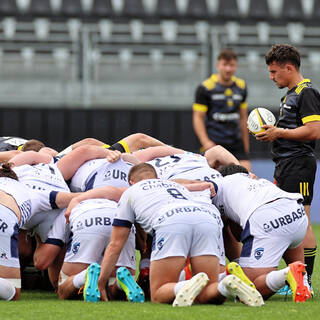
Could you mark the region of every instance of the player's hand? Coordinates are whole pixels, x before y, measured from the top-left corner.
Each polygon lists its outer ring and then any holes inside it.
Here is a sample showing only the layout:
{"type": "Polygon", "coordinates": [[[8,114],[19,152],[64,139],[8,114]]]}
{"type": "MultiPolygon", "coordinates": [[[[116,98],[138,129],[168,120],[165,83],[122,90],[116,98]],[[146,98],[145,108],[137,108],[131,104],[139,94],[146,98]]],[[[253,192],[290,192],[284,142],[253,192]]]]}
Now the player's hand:
{"type": "Polygon", "coordinates": [[[73,209],[79,202],[79,201],[76,197],[72,199],[69,203],[68,207],[66,209],[65,214],[64,214],[66,219],[66,223],[70,223],[69,218],[73,209]]]}
{"type": "Polygon", "coordinates": [[[260,127],[266,130],[265,131],[261,133],[256,134],[255,136],[257,140],[262,141],[267,141],[271,142],[275,140],[279,137],[279,129],[281,130],[283,130],[272,125],[264,125],[260,127]]]}
{"type": "Polygon", "coordinates": [[[108,302],[108,300],[106,292],[106,285],[107,281],[106,281],[100,277],[99,276],[98,283],[98,288],[100,292],[100,300],[103,301],[108,302]]]}
{"type": "Polygon", "coordinates": [[[121,156],[121,152],[117,150],[107,150],[108,152],[107,157],[106,155],[106,159],[110,162],[113,163],[117,161],[118,161],[121,156]]]}
{"type": "Polygon", "coordinates": [[[205,143],[202,147],[203,147],[204,151],[206,151],[211,148],[217,145],[212,141],[210,139],[209,141],[205,143]]]}

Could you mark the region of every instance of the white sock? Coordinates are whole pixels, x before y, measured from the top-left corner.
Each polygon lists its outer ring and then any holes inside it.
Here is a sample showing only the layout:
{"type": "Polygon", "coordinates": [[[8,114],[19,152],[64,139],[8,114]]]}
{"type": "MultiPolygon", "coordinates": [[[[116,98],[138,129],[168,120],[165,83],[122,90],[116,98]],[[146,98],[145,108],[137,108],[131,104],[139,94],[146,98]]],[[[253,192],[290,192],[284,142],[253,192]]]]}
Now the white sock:
{"type": "Polygon", "coordinates": [[[9,281],[3,278],[0,278],[0,299],[9,301],[10,300],[13,298],[16,292],[16,290],[12,283],[9,281]]]}
{"type": "Polygon", "coordinates": [[[217,288],[220,294],[224,296],[225,297],[229,297],[230,295],[230,294],[227,289],[225,285],[221,282],[218,283],[218,288],[217,288]]]}
{"type": "Polygon", "coordinates": [[[145,268],[150,268],[150,259],[146,258],[145,258],[141,260],[140,261],[139,266],[139,270],[141,270],[145,268]]]}
{"type": "Polygon", "coordinates": [[[79,289],[80,288],[85,284],[86,274],[87,269],[86,269],[82,271],[81,272],[74,276],[73,281],[73,283],[74,287],[79,289]]]}
{"type": "Polygon", "coordinates": [[[185,270],[183,269],[180,274],[179,278],[179,282],[186,280],[185,279],[185,270]]]}
{"type": "Polygon", "coordinates": [[[222,272],[224,273],[219,273],[219,275],[218,282],[222,281],[227,275],[226,272],[222,272]]]}
{"type": "Polygon", "coordinates": [[[183,280],[185,281],[181,281],[177,283],[176,284],[174,288],[174,292],[176,296],[178,292],[178,291],[186,285],[190,280],[183,280]]]}
{"type": "Polygon", "coordinates": [[[289,271],[289,267],[286,267],[286,268],[268,273],[266,277],[266,284],[271,291],[276,292],[280,289],[285,285],[286,277],[289,271]]]}

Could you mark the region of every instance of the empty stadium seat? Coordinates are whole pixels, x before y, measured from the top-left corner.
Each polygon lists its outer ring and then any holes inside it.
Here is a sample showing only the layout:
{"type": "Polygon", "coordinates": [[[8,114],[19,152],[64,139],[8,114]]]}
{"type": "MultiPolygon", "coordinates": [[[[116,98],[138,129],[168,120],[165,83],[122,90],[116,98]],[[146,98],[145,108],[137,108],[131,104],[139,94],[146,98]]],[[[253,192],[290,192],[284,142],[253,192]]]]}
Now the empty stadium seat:
{"type": "MultiPolygon", "coordinates": [[[[315,5],[314,0],[305,0],[301,1],[301,3],[305,18],[306,17],[312,17],[313,13],[314,5],[315,5]]],[[[319,2],[318,0],[317,2],[319,2]]]]}
{"type": "MultiPolygon", "coordinates": [[[[31,0],[15,0],[17,5],[18,10],[24,13],[28,11],[30,7],[30,4],[31,0]]],[[[14,1],[12,0],[11,0],[12,2],[14,1]]]]}
{"type": "Polygon", "coordinates": [[[64,0],[50,0],[50,5],[53,13],[56,13],[60,12],[62,5],[62,1],[64,0]]]}
{"type": "Polygon", "coordinates": [[[114,12],[117,14],[121,14],[124,8],[124,0],[111,0],[112,7],[114,12]]]}
{"type": "Polygon", "coordinates": [[[282,14],[283,4],[283,0],[268,0],[268,3],[269,11],[272,17],[277,18],[279,18],[282,14]]]}
{"type": "Polygon", "coordinates": [[[48,19],[44,18],[39,18],[34,20],[34,26],[36,37],[40,40],[45,40],[48,38],[50,30],[50,23],[48,19]]]}
{"type": "Polygon", "coordinates": [[[156,12],[157,6],[157,0],[142,0],[142,2],[144,9],[145,13],[150,14],[154,14],[156,12]]]}
{"type": "Polygon", "coordinates": [[[10,39],[14,38],[16,32],[16,28],[17,22],[15,18],[9,17],[5,17],[2,22],[4,35],[5,35],[5,38],[10,39]]]}

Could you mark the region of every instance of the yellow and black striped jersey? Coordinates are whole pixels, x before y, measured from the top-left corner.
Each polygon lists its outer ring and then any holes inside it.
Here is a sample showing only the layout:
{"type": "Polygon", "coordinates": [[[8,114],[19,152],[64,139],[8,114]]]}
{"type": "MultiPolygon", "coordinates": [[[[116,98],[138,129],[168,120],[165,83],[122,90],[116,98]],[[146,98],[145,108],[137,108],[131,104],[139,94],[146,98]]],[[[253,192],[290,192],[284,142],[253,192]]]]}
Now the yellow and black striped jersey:
{"type": "Polygon", "coordinates": [[[231,86],[225,86],[218,83],[218,74],[212,74],[211,77],[202,82],[197,88],[195,96],[195,102],[193,105],[193,110],[197,111],[206,112],[206,126],[209,137],[217,144],[232,144],[241,139],[241,134],[239,121],[240,117],[239,112],[240,108],[247,108],[247,103],[245,102],[247,95],[247,90],[245,81],[234,76],[232,77],[233,82],[231,86]]]}
{"type": "MultiPolygon", "coordinates": [[[[277,127],[290,129],[294,129],[312,121],[320,121],[320,93],[311,83],[310,79],[305,79],[289,90],[285,96],[281,99],[279,119],[277,123],[277,127]]],[[[283,158],[292,158],[300,156],[308,155],[312,156],[315,146],[315,141],[302,141],[282,139],[276,139],[272,145],[272,153],[274,162],[283,158]]]]}

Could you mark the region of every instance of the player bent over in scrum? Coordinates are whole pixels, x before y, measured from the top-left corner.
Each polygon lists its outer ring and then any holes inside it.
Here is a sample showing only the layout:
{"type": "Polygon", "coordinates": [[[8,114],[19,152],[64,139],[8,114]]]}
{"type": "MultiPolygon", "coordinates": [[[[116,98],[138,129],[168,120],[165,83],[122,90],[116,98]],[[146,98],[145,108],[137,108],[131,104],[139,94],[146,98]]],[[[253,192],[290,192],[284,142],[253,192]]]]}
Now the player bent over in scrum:
{"type": "MultiPolygon", "coordinates": [[[[85,194],[74,199],[68,208],[66,214],[68,217],[71,231],[66,254],[60,275],[58,294],[60,299],[64,299],[71,298],[81,287],[85,286],[83,294],[86,301],[95,302],[101,298],[97,295],[90,283],[92,277],[99,276],[100,266],[105,249],[109,243],[112,229],[112,224],[117,205],[115,201],[119,200],[123,190],[107,186],[89,191],[85,194]],[[89,195],[101,198],[89,199],[85,199],[89,195]],[[102,199],[102,196],[107,198],[102,199]]],[[[135,230],[133,225],[130,234],[117,262],[116,267],[122,266],[128,268],[134,276],[135,270],[135,230]]],[[[109,296],[113,299],[121,296],[113,278],[109,282],[109,296]]],[[[115,278],[115,269],[113,275],[115,278]]]]}
{"type": "MultiPolygon", "coordinates": [[[[239,288],[237,293],[244,302],[250,304],[250,300],[255,302],[251,305],[262,305],[263,301],[259,293],[245,284],[235,276],[226,277],[222,282],[218,284],[219,264],[219,240],[222,221],[218,211],[212,206],[205,203],[192,201],[193,197],[189,191],[180,184],[166,180],[157,179],[156,172],[152,166],[144,163],[135,166],[130,170],[129,179],[131,186],[128,190],[124,192],[119,202],[118,209],[114,219],[111,240],[106,250],[101,267],[101,272],[98,282],[98,286],[103,300],[107,301],[105,286],[112,272],[123,246],[129,235],[131,226],[134,222],[138,223],[148,234],[153,232],[154,246],[151,257],[150,276],[151,300],[156,303],[171,303],[175,306],[190,306],[196,298],[201,303],[223,303],[228,295],[234,294],[234,283],[237,282],[239,288]],[[194,276],[191,280],[178,283],[179,276],[188,254],[191,258],[191,263],[194,276]]],[[[213,185],[207,182],[201,182],[197,185],[203,190],[213,185]]]]}
{"type": "MultiPolygon", "coordinates": [[[[303,302],[312,296],[304,281],[305,267],[303,263],[303,249],[301,245],[306,233],[308,222],[302,203],[302,195],[298,193],[289,193],[282,190],[266,179],[252,179],[245,167],[234,165],[223,167],[220,172],[224,178],[215,181],[217,189],[213,202],[224,214],[231,221],[242,228],[241,240],[243,245],[239,263],[245,273],[253,282],[265,299],[274,294],[288,282],[293,292],[293,301],[298,302],[303,302]],[[283,256],[288,265],[286,269],[276,270],[283,256]]],[[[234,265],[232,272],[236,272],[238,266],[234,265]]]]}

